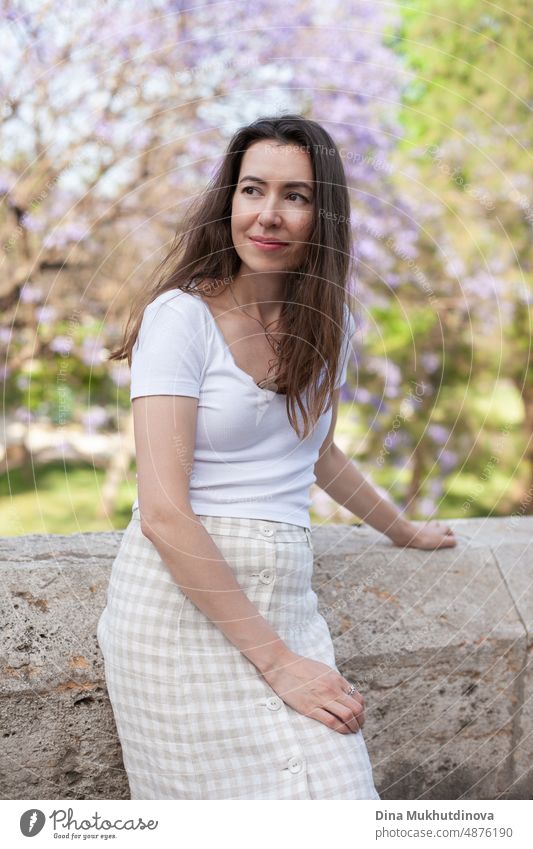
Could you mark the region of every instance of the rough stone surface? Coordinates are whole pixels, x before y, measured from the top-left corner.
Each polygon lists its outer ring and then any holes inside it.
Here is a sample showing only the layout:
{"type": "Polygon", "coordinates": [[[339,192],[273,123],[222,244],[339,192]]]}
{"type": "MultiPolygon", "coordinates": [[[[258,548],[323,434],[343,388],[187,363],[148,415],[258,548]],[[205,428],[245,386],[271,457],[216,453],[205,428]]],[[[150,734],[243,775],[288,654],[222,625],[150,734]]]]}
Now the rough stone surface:
{"type": "MultiPolygon", "coordinates": [[[[367,526],[327,525],[313,528],[315,555],[314,588],[335,643],[338,667],[347,679],[355,682],[366,697],[365,737],[382,799],[530,799],[533,795],[533,548],[533,516],[499,519],[451,520],[459,541],[456,548],[438,551],[401,549],[367,526]]],[[[122,532],[0,538],[3,595],[0,601],[3,635],[0,653],[2,743],[0,761],[0,797],[6,799],[129,799],[129,789],[105,683],[103,661],[96,638],[96,626],[105,602],[110,571],[122,532]]]]}

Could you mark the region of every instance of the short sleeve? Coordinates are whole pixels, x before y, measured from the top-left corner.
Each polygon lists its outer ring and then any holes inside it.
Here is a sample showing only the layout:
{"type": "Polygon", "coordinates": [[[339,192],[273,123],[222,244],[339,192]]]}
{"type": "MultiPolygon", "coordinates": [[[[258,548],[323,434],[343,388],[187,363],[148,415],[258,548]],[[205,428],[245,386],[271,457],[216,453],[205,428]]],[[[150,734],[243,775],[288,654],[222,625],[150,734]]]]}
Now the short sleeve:
{"type": "Polygon", "coordinates": [[[345,318],[344,333],[341,351],[339,374],[335,387],[336,389],[344,385],[346,381],[348,365],[352,351],[352,339],[356,329],[356,323],[354,318],[347,306],[345,304],[345,318]]]}
{"type": "Polygon", "coordinates": [[[184,395],[199,398],[206,357],[205,327],[193,297],[182,291],[169,300],[161,301],[159,297],[145,308],[138,337],[132,350],[130,400],[140,396],[159,395],[184,395]]]}

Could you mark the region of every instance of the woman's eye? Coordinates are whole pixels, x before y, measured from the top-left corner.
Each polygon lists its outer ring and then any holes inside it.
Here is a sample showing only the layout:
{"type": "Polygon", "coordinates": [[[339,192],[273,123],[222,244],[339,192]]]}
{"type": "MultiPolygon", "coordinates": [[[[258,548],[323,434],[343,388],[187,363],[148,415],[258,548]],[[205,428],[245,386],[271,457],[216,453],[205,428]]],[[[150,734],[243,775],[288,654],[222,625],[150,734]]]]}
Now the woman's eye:
{"type": "MultiPolygon", "coordinates": [[[[307,203],[309,202],[307,198],[299,193],[295,192],[291,192],[288,196],[289,197],[294,197],[299,198],[301,199],[307,203]]],[[[252,186],[248,186],[248,187],[243,188],[242,193],[246,193],[251,190],[252,191],[256,191],[257,187],[252,186]]]]}

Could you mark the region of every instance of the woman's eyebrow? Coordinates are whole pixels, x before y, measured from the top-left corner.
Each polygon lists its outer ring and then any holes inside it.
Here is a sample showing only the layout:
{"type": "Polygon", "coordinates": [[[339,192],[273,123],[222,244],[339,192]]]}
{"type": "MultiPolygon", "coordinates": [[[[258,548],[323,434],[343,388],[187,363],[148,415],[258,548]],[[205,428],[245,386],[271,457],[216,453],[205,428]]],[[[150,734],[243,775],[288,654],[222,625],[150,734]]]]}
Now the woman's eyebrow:
{"type": "MultiPolygon", "coordinates": [[[[312,191],[312,187],[309,183],[302,181],[290,181],[283,184],[283,187],[302,187],[306,188],[310,191],[312,191]]],[[[248,175],[243,177],[239,180],[239,184],[245,181],[252,181],[265,185],[269,182],[262,179],[251,175],[248,175]]]]}

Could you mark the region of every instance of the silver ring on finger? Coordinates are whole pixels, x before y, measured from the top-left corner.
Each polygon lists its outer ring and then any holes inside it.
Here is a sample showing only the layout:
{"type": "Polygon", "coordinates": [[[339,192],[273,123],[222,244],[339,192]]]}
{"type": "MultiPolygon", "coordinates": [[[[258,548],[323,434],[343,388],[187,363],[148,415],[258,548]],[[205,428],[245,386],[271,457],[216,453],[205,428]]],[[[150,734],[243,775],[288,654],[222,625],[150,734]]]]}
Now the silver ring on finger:
{"type": "Polygon", "coordinates": [[[351,684],[350,689],[350,690],[345,693],[350,696],[353,695],[354,692],[356,692],[357,687],[353,684],[351,684]]]}

